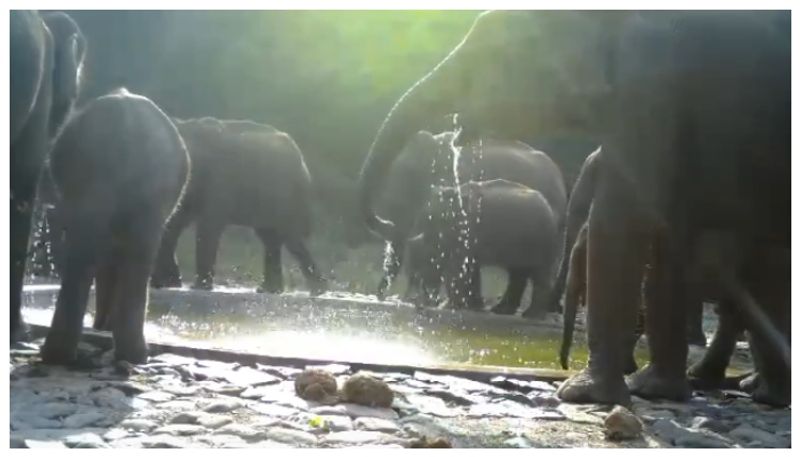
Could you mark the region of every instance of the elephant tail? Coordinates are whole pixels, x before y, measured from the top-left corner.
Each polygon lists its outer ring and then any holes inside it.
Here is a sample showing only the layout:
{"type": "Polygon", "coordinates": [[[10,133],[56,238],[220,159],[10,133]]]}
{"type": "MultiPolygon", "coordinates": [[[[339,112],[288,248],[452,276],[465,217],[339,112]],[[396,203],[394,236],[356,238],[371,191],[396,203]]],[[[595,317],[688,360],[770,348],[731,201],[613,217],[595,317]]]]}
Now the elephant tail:
{"type": "Polygon", "coordinates": [[[564,302],[563,326],[562,342],[560,352],[560,363],[563,369],[568,369],[569,354],[573,340],[574,331],[577,308],[586,295],[586,258],[587,252],[586,247],[588,226],[584,224],[576,239],[575,245],[570,252],[569,259],[569,268],[566,277],[566,294],[564,302]]]}

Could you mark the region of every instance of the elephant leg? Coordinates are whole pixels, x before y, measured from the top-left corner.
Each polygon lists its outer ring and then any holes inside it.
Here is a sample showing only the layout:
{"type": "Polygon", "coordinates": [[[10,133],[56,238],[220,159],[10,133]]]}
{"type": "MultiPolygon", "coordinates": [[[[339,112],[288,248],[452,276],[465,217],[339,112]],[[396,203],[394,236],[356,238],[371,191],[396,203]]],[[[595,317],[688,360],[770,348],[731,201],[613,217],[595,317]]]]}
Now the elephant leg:
{"type": "Polygon", "coordinates": [[[155,288],[174,287],[182,287],[182,279],[176,257],[176,250],[179,239],[181,235],[194,219],[194,213],[186,202],[181,202],[177,207],[165,226],[155,265],[153,274],[151,280],[151,286],[155,288]]]}
{"type": "Polygon", "coordinates": [[[301,240],[288,239],[285,244],[287,249],[290,253],[297,261],[306,280],[311,295],[315,296],[325,292],[328,286],[326,281],[322,276],[316,264],[312,258],[304,242],[301,240]]]}
{"type": "Polygon", "coordinates": [[[124,242],[116,252],[117,257],[112,260],[117,266],[117,280],[115,285],[113,306],[110,311],[111,329],[113,334],[115,359],[127,361],[131,363],[143,363],[147,361],[148,349],[143,332],[148,300],[148,283],[159,247],[162,230],[157,211],[141,216],[141,222],[126,230],[123,236],[124,242]]]}
{"type": "Polygon", "coordinates": [[[546,314],[548,306],[548,300],[552,292],[553,283],[548,270],[543,271],[536,271],[531,278],[533,283],[533,291],[530,305],[523,314],[524,317],[535,319],[540,319],[546,314]]]}
{"type": "Polygon", "coordinates": [[[627,345],[628,349],[625,354],[626,360],[624,363],[624,372],[626,375],[634,373],[638,370],[638,365],[635,359],[635,352],[636,346],[641,337],[645,332],[645,308],[641,304],[638,308],[636,322],[636,326],[627,345]]]}
{"type": "Polygon", "coordinates": [[[116,263],[112,260],[117,256],[109,256],[97,269],[95,280],[96,289],[95,300],[95,315],[93,325],[94,329],[98,330],[111,331],[111,326],[110,316],[113,312],[114,296],[117,279],[116,263]]]}
{"type": "MultiPolygon", "coordinates": [[[[790,295],[791,281],[790,277],[791,257],[789,250],[779,246],[760,249],[748,262],[748,271],[745,276],[750,289],[756,301],[789,344],[791,340],[790,295]]],[[[785,406],[791,404],[791,370],[762,333],[757,331],[748,331],[751,351],[758,378],[752,396],[755,401],[776,406],[785,406]]]]}
{"type": "Polygon", "coordinates": [[[510,269],[508,272],[508,285],[502,298],[499,303],[492,308],[492,312],[497,314],[514,315],[520,306],[522,296],[527,285],[528,277],[529,274],[527,270],[517,269],[510,269]]]}
{"type": "Polygon", "coordinates": [[[645,326],[650,352],[650,363],[629,378],[630,391],[644,398],[656,398],[683,401],[691,397],[691,390],[686,375],[686,360],[688,349],[686,343],[686,287],[680,287],[680,282],[685,278],[683,262],[679,253],[683,245],[679,229],[680,225],[673,223],[669,233],[664,230],[657,230],[653,239],[652,250],[653,267],[648,274],[645,291],[647,306],[645,317],[645,326]]]}
{"type": "Polygon", "coordinates": [[[706,351],[701,359],[690,367],[687,372],[691,385],[697,389],[716,389],[724,387],[725,371],[734,352],[738,336],[743,328],[743,323],[733,304],[728,300],[723,300],[718,306],[718,323],[717,328],[706,351]]]}
{"type": "Polygon", "coordinates": [[[687,309],[687,343],[695,346],[705,347],[707,343],[705,335],[703,331],[703,320],[704,304],[702,298],[697,293],[693,293],[689,298],[687,309]]]}
{"type": "Polygon", "coordinates": [[[202,219],[197,223],[196,246],[196,279],[193,288],[203,290],[213,290],[214,272],[219,245],[225,226],[222,224],[202,219]]]}
{"type": "Polygon", "coordinates": [[[82,330],[84,317],[92,281],[94,279],[97,260],[108,245],[108,234],[106,228],[98,228],[108,222],[108,217],[89,211],[75,212],[71,214],[67,227],[65,243],[65,268],[50,329],[41,351],[42,360],[46,363],[59,364],[68,364],[75,360],[77,347],[82,330]]]}
{"type": "MultiPolygon", "coordinates": [[[[10,207],[10,232],[11,237],[10,252],[11,287],[10,294],[10,337],[11,343],[26,339],[28,331],[21,314],[21,301],[24,277],[28,253],[28,248],[32,219],[32,212],[35,196],[35,186],[21,185],[16,189],[12,186],[10,207]]],[[[12,167],[12,185],[14,184],[14,171],[12,167]]]]}
{"type": "Polygon", "coordinates": [[[563,401],[579,403],[597,403],[628,404],[631,399],[623,376],[625,351],[629,349],[625,336],[634,326],[647,244],[650,237],[649,225],[644,224],[634,196],[619,179],[604,179],[600,178],[589,218],[587,269],[587,335],[589,350],[589,357],[586,369],[564,381],[556,393],[563,401]]]}
{"type": "Polygon", "coordinates": [[[275,231],[263,228],[254,229],[262,244],[264,249],[263,270],[263,280],[262,285],[256,290],[259,292],[280,293],[284,290],[284,286],[282,270],[281,251],[283,242],[275,231]]]}

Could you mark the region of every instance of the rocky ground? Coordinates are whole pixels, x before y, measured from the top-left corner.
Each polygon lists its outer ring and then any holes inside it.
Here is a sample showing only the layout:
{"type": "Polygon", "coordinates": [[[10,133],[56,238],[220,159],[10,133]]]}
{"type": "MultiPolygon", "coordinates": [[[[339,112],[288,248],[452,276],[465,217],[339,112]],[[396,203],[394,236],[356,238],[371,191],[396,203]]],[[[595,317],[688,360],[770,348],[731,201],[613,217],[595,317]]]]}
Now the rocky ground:
{"type": "MultiPolygon", "coordinates": [[[[82,370],[41,365],[38,361],[39,342],[16,344],[11,351],[10,400],[11,447],[135,448],[234,447],[412,447],[429,446],[476,447],[790,447],[791,437],[790,409],[775,409],[753,403],[745,394],[729,391],[698,394],[688,403],[650,402],[634,397],[632,413],[604,406],[561,404],[554,396],[555,384],[495,377],[490,383],[424,373],[370,373],[388,384],[395,396],[390,408],[372,407],[349,403],[325,404],[304,400],[295,395],[294,379],[303,371],[297,367],[234,364],[165,354],[151,357],[148,364],[136,366],[109,363],[107,354],[99,356],[101,367],[82,370]]],[[[347,365],[316,366],[334,375],[340,387],[353,373],[347,365]]]]}

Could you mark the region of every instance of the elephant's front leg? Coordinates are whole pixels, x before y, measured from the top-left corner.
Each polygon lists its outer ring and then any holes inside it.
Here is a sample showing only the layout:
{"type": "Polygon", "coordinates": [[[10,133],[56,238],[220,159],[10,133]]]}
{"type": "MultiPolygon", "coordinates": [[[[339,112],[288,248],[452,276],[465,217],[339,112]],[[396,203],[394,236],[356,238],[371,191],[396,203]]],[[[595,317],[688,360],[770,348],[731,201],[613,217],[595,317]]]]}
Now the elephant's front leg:
{"type": "Polygon", "coordinates": [[[730,300],[723,300],[718,306],[718,325],[709,345],[701,360],[690,367],[687,372],[691,383],[696,389],[717,389],[723,387],[726,369],[734,352],[738,336],[744,327],[740,317],[730,300]]]}
{"type": "Polygon", "coordinates": [[[643,223],[634,195],[619,179],[601,179],[589,219],[587,270],[587,332],[589,351],[589,360],[586,368],[563,383],[556,394],[566,402],[628,404],[630,400],[629,392],[624,380],[625,358],[630,349],[627,343],[635,325],[643,268],[650,228],[643,223]]]}
{"type": "Polygon", "coordinates": [[[648,275],[645,289],[647,308],[645,315],[645,327],[650,353],[650,363],[629,378],[629,386],[632,392],[644,398],[658,398],[683,401],[691,397],[691,391],[686,375],[686,361],[688,349],[686,342],[686,287],[681,287],[681,281],[686,277],[684,273],[684,263],[679,256],[681,245],[680,226],[676,225],[668,230],[656,230],[652,246],[652,268],[648,275]]]}
{"type": "Polygon", "coordinates": [[[196,239],[196,277],[193,289],[209,290],[213,290],[214,270],[219,245],[224,228],[224,224],[205,219],[198,220],[196,239]]]}

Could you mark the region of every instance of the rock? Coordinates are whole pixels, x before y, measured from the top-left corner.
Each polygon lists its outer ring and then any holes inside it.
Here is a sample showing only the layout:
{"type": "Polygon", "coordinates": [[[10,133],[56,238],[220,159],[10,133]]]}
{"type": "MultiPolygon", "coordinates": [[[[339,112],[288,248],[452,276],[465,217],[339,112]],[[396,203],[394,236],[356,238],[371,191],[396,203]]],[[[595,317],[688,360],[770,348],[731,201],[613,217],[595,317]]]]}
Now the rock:
{"type": "Polygon", "coordinates": [[[131,407],[130,402],[126,395],[122,391],[115,388],[107,387],[91,393],[90,395],[96,406],[114,409],[122,409],[131,407]]]}
{"type": "Polygon", "coordinates": [[[696,430],[683,427],[674,420],[659,419],[651,426],[651,430],[662,439],[671,444],[684,447],[730,447],[732,444],[729,440],[713,432],[706,430],[696,430]]]}
{"type": "Polygon", "coordinates": [[[710,430],[717,433],[727,433],[731,431],[731,427],[723,422],[719,420],[701,416],[697,416],[692,420],[691,428],[698,429],[705,429],[710,430]]]}
{"type": "Polygon", "coordinates": [[[191,447],[191,443],[187,439],[169,435],[152,435],[154,436],[143,437],[141,440],[142,447],[149,448],[184,448],[191,447]]]}
{"type": "Polygon", "coordinates": [[[381,432],[356,430],[354,431],[347,431],[332,433],[322,438],[321,442],[325,444],[338,445],[352,445],[375,444],[404,444],[408,442],[407,440],[381,432]]]}
{"type": "Polygon", "coordinates": [[[101,413],[97,411],[90,411],[86,412],[80,412],[67,417],[63,421],[63,426],[66,428],[73,428],[75,429],[84,428],[94,424],[105,418],[106,414],[101,413]]]}
{"type": "Polygon", "coordinates": [[[51,402],[36,406],[36,414],[41,417],[49,419],[61,418],[75,413],[78,409],[77,405],[71,403],[57,402],[51,402]]]}
{"type": "Polygon", "coordinates": [[[452,448],[450,441],[445,438],[441,437],[432,438],[428,437],[425,437],[412,441],[409,445],[410,448],[452,448]]]}
{"type": "Polygon", "coordinates": [[[161,427],[153,431],[155,435],[162,434],[178,436],[187,436],[200,434],[208,431],[203,426],[190,424],[170,424],[161,427]]]}
{"type": "Polygon", "coordinates": [[[376,431],[388,433],[395,433],[400,431],[400,427],[394,422],[389,420],[369,417],[361,417],[353,420],[353,426],[359,430],[376,431]]]}
{"type": "Polygon", "coordinates": [[[533,446],[529,440],[525,438],[520,436],[520,437],[511,438],[503,442],[503,446],[511,448],[529,448],[533,446]]]}
{"type": "Polygon", "coordinates": [[[169,423],[178,424],[198,424],[201,413],[192,411],[188,411],[186,412],[182,412],[175,415],[169,420],[169,423]]]}
{"type": "Polygon", "coordinates": [[[14,415],[11,419],[11,429],[14,430],[41,429],[56,429],[62,427],[63,423],[61,420],[55,419],[49,419],[38,416],[28,415],[14,415]]]}
{"type": "Polygon", "coordinates": [[[693,448],[726,448],[731,447],[731,442],[718,435],[709,432],[707,433],[689,433],[675,439],[675,445],[680,447],[693,448]]]}
{"type": "Polygon", "coordinates": [[[392,420],[398,419],[398,414],[392,408],[385,408],[371,407],[349,403],[343,403],[342,405],[350,417],[373,417],[392,420]]]}
{"type": "Polygon", "coordinates": [[[217,414],[202,414],[198,419],[197,424],[209,429],[216,429],[232,422],[233,420],[231,417],[223,415],[217,414]]]}
{"type": "Polygon", "coordinates": [[[245,425],[231,423],[219,428],[213,432],[214,434],[233,435],[241,438],[247,441],[256,441],[266,439],[266,433],[264,432],[245,425]]]}
{"type": "Polygon", "coordinates": [[[270,394],[274,389],[270,387],[258,386],[260,387],[249,387],[240,393],[238,397],[245,399],[259,399],[266,396],[270,394]]]}
{"type": "Polygon", "coordinates": [[[102,437],[105,441],[114,441],[128,437],[130,434],[128,431],[122,428],[112,428],[105,433],[102,437]]]}
{"type": "Polygon", "coordinates": [[[266,438],[274,441],[296,445],[312,445],[317,443],[317,437],[310,433],[289,428],[279,427],[274,427],[266,430],[266,438]]]}
{"type": "Polygon", "coordinates": [[[227,413],[240,408],[243,406],[242,402],[236,399],[232,398],[225,399],[217,399],[203,409],[205,412],[214,413],[227,413]]]}
{"type": "Polygon", "coordinates": [[[650,422],[660,419],[664,419],[669,420],[675,419],[675,414],[668,410],[646,409],[641,408],[637,410],[638,416],[644,420],[650,422]]]}
{"type": "Polygon", "coordinates": [[[247,389],[247,386],[215,383],[210,383],[203,386],[204,390],[222,395],[226,395],[230,396],[237,397],[244,391],[247,389]]]}
{"type": "Polygon", "coordinates": [[[248,405],[248,408],[259,413],[267,416],[278,417],[282,418],[290,416],[296,413],[297,409],[271,404],[253,403],[255,404],[248,405]]]}
{"type": "Polygon", "coordinates": [[[338,401],[337,392],[337,385],[335,377],[330,372],[320,369],[306,369],[295,378],[294,385],[296,394],[302,399],[314,401],[325,404],[333,404],[338,401]]]}
{"type": "Polygon", "coordinates": [[[187,400],[174,400],[161,403],[157,405],[159,409],[180,411],[181,410],[193,410],[197,408],[197,403],[193,401],[187,400]]]}
{"type": "Polygon", "coordinates": [[[490,379],[490,384],[503,389],[512,390],[517,390],[526,393],[535,390],[546,392],[555,392],[556,388],[552,385],[546,382],[533,380],[531,381],[527,381],[516,379],[507,378],[503,376],[497,376],[490,379]]]}
{"type": "Polygon", "coordinates": [[[71,448],[110,448],[101,437],[94,433],[84,433],[70,436],[65,439],[65,444],[71,448]]]}
{"type": "Polygon", "coordinates": [[[606,438],[613,441],[628,440],[639,438],[642,432],[643,426],[638,417],[625,407],[616,405],[604,420],[604,433],[606,438]]]}
{"type": "Polygon", "coordinates": [[[759,429],[747,424],[741,424],[730,432],[730,436],[735,439],[746,442],[760,441],[763,447],[776,448],[784,448],[790,446],[790,441],[784,438],[768,432],[759,429]]]}
{"type": "MultiPolygon", "coordinates": [[[[60,441],[45,441],[30,439],[26,439],[23,441],[24,445],[23,447],[33,449],[44,449],[48,448],[61,449],[65,449],[68,447],[60,441]]],[[[12,445],[11,447],[17,447],[12,445]]]]}
{"type": "Polygon", "coordinates": [[[109,387],[111,387],[121,391],[127,396],[133,396],[142,394],[150,391],[151,389],[147,386],[141,383],[130,381],[112,381],[107,383],[109,387]]]}
{"type": "Polygon", "coordinates": [[[119,427],[129,430],[137,432],[149,432],[159,425],[155,421],[144,419],[127,419],[129,420],[122,421],[119,425],[119,427]]]}
{"type": "MultiPolygon", "coordinates": [[[[407,402],[411,404],[417,411],[422,413],[440,417],[453,417],[458,415],[458,412],[448,407],[442,399],[437,397],[430,397],[423,395],[410,394],[405,397],[407,402]]],[[[478,407],[481,405],[473,405],[472,408],[478,407]]]]}
{"type": "Polygon", "coordinates": [[[284,378],[270,374],[263,371],[248,367],[242,367],[238,369],[226,372],[223,374],[223,378],[232,384],[245,387],[252,387],[279,383],[284,378]]]}
{"type": "Polygon", "coordinates": [[[385,381],[362,373],[357,373],[349,378],[344,384],[342,388],[342,397],[344,401],[371,407],[390,407],[394,398],[394,393],[385,381]]]}
{"type": "Polygon", "coordinates": [[[311,414],[322,415],[348,415],[348,409],[343,405],[335,405],[329,406],[328,405],[324,406],[314,407],[310,409],[311,414]]]}
{"type": "Polygon", "coordinates": [[[242,438],[238,436],[225,434],[221,434],[217,435],[211,435],[198,437],[197,441],[207,444],[213,448],[241,448],[248,447],[247,442],[242,438]]]}
{"type": "Polygon", "coordinates": [[[163,391],[169,394],[176,396],[193,396],[197,394],[200,390],[200,386],[193,386],[171,385],[163,387],[163,391]]]}

